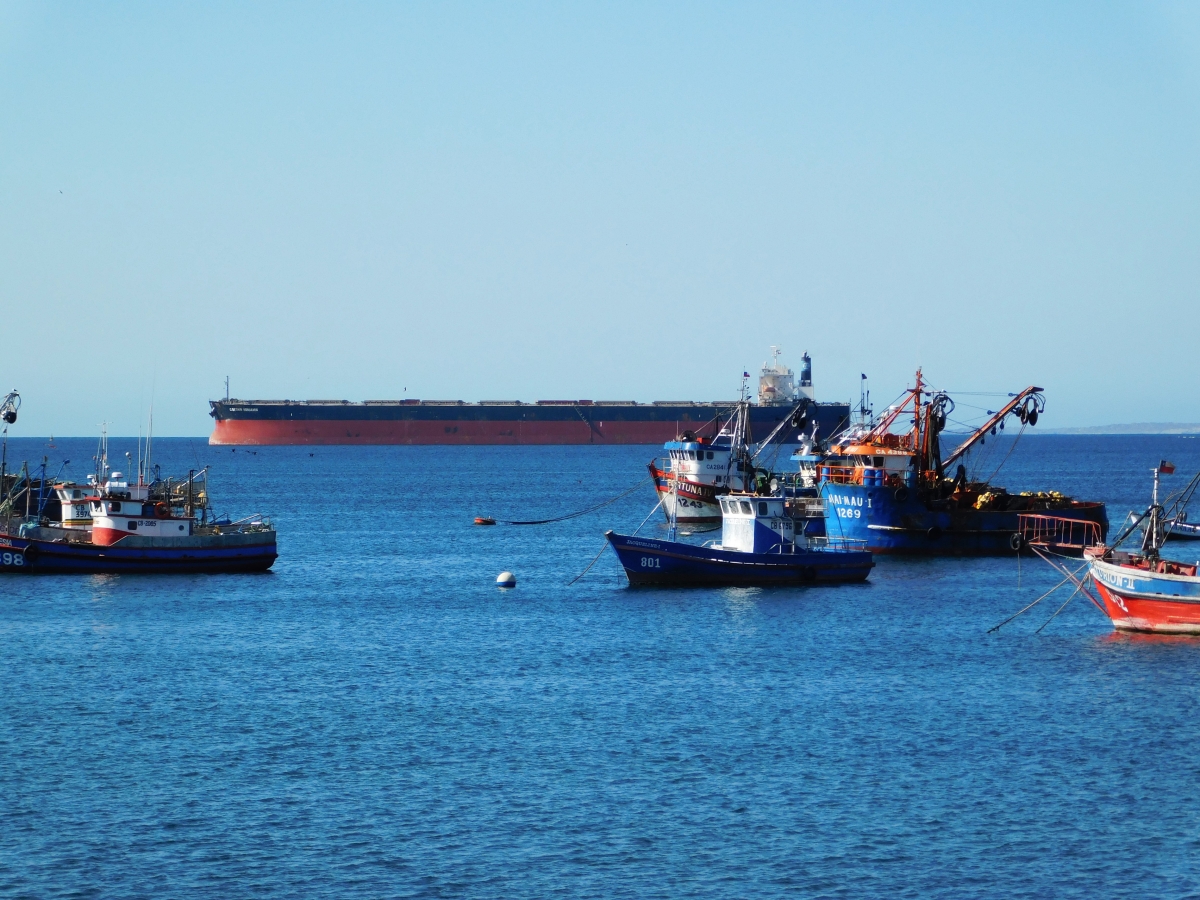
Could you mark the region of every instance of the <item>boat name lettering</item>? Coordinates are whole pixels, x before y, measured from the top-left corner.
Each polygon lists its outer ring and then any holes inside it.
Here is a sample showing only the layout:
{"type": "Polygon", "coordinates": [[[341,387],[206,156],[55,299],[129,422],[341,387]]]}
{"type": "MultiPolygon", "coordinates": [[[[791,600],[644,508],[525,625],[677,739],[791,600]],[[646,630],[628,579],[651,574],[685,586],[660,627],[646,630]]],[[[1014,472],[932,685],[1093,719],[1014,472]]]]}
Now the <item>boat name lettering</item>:
{"type": "Polygon", "coordinates": [[[828,496],[830,502],[837,506],[843,506],[862,507],[864,504],[864,498],[830,493],[828,496]]]}
{"type": "Polygon", "coordinates": [[[1136,581],[1132,578],[1103,570],[1099,570],[1100,580],[1113,587],[1120,589],[1136,589],[1136,581]]]}

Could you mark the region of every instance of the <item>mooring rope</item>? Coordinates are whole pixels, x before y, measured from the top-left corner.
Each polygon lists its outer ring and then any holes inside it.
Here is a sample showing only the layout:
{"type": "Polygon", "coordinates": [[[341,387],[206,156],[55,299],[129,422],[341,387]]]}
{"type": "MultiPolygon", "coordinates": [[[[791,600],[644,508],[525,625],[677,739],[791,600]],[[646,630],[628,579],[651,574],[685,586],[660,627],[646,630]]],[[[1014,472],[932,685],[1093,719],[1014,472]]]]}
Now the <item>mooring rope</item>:
{"type": "Polygon", "coordinates": [[[521,526],[547,524],[563,521],[582,516],[605,507],[631,494],[650,480],[654,476],[648,475],[637,483],[625,491],[603,502],[579,511],[565,515],[541,520],[516,521],[508,520],[497,520],[499,524],[514,526],[521,526]]]}
{"type": "Polygon", "coordinates": [[[662,505],[663,497],[660,496],[658,501],[634,531],[632,536],[635,536],[646,523],[658,508],[662,505]]]}
{"type": "Polygon", "coordinates": [[[568,582],[566,586],[570,586],[572,585],[584,577],[596,563],[609,545],[607,539],[599,552],[582,572],[572,580],[568,582]]]}
{"type": "Polygon", "coordinates": [[[1079,583],[1067,599],[1054,613],[1049,619],[1036,629],[1035,634],[1041,633],[1044,628],[1065,609],[1068,604],[1079,594],[1082,588],[1082,583],[1079,583]]]}
{"type": "MultiPolygon", "coordinates": [[[[608,547],[610,543],[606,540],[600,551],[580,574],[566,584],[570,586],[584,577],[595,564],[603,553],[608,547]]],[[[649,519],[662,504],[662,496],[634,531],[632,535],[636,535],[640,529],[649,519]]]]}
{"type": "Polygon", "coordinates": [[[1008,618],[989,629],[987,633],[993,633],[1022,614],[1036,605],[1073,579],[1073,575],[1086,568],[1086,563],[1081,568],[1074,573],[1070,573],[1051,589],[1047,591],[1032,602],[1008,618]]]}

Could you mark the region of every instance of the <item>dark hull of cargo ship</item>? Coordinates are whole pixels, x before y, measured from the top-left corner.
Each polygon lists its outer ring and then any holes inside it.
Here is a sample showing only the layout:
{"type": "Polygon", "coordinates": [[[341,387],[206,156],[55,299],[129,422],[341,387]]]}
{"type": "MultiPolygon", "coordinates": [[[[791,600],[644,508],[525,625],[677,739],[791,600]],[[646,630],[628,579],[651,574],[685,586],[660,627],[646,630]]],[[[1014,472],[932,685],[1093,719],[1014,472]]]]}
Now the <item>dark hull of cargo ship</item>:
{"type": "MultiPolygon", "coordinates": [[[[511,403],[434,403],[408,402],[368,403],[260,401],[209,401],[216,424],[208,442],[217,445],[336,445],[340,444],[421,445],[658,444],[689,430],[702,434],[715,434],[717,421],[723,422],[733,410],[733,403],[657,403],[653,404],[569,402],[511,403]]],[[[791,405],[751,406],[751,437],[762,440],[794,409],[791,405]]],[[[808,414],[810,422],[815,414],[822,436],[832,436],[848,422],[848,403],[812,404],[808,414]]]]}

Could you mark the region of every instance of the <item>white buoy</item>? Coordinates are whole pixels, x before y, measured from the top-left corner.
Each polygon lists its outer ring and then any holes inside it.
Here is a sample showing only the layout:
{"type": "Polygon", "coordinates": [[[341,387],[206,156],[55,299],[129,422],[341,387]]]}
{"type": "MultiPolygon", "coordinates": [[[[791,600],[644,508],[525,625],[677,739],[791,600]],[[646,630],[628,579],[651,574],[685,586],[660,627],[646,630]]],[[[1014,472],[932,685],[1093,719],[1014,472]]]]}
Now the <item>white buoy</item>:
{"type": "Polygon", "coordinates": [[[515,587],[517,582],[515,577],[511,572],[504,571],[496,578],[496,584],[498,587],[511,588],[515,587]]]}

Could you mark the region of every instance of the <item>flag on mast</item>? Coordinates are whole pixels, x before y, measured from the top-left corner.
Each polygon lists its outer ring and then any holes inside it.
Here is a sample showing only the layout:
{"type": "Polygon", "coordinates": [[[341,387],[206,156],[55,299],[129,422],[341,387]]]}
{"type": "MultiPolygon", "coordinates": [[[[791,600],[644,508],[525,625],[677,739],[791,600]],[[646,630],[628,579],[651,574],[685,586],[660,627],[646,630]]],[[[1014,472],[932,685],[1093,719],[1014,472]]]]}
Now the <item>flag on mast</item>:
{"type": "Polygon", "coordinates": [[[1158,474],[1169,475],[1175,473],[1175,464],[1165,460],[1160,460],[1158,467],[1158,474]]]}

